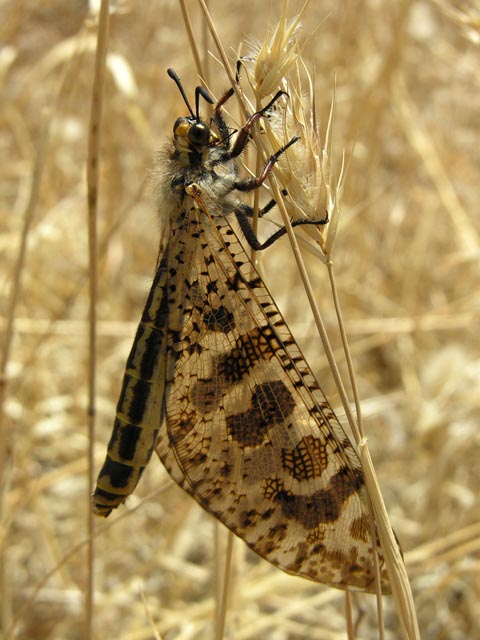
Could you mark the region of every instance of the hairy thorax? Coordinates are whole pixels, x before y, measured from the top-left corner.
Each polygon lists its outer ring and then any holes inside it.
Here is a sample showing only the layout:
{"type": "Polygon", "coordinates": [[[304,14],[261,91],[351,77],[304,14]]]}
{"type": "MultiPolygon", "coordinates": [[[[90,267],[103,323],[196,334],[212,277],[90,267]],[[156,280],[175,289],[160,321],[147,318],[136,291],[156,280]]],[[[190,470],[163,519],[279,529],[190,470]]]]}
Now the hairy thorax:
{"type": "Polygon", "coordinates": [[[231,160],[226,163],[222,163],[223,150],[219,149],[210,149],[201,153],[181,151],[173,145],[167,145],[160,154],[160,160],[164,170],[161,174],[154,174],[161,215],[163,211],[184,208],[187,195],[185,188],[195,183],[200,188],[209,210],[214,211],[218,214],[225,216],[232,212],[239,203],[239,198],[232,195],[233,185],[238,175],[238,169],[236,160],[231,160]]]}

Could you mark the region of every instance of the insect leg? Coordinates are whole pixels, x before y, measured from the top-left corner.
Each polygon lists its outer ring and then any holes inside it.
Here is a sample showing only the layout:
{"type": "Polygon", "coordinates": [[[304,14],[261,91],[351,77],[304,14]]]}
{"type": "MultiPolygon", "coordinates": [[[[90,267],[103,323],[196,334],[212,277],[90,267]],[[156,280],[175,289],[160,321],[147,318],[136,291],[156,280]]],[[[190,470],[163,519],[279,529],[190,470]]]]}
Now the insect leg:
{"type": "Polygon", "coordinates": [[[259,188],[263,183],[275,164],[283,153],[293,144],[298,141],[299,138],[295,135],[287,144],[282,147],[270,157],[259,176],[258,177],[235,181],[232,188],[243,192],[248,192],[259,188]]]}
{"type": "MultiPolygon", "coordinates": [[[[275,241],[284,236],[287,232],[286,228],[282,227],[270,236],[265,242],[261,243],[258,239],[249,220],[253,214],[253,208],[243,203],[241,203],[233,210],[241,230],[246,240],[253,250],[257,251],[265,249],[272,245],[275,241]]],[[[314,225],[318,226],[328,223],[328,213],[323,220],[314,220],[304,219],[293,221],[291,224],[292,228],[302,225],[314,225]]],[[[260,217],[266,213],[276,204],[275,200],[271,200],[265,207],[258,212],[260,217]]]]}
{"type": "MultiPolygon", "coordinates": [[[[238,134],[234,145],[229,154],[229,159],[237,157],[242,153],[248,143],[250,132],[255,123],[268,112],[276,101],[283,95],[287,95],[284,91],[280,90],[275,95],[269,103],[263,108],[249,117],[247,121],[238,134]]],[[[284,151],[289,145],[285,145],[284,151]]]]}
{"type": "MultiPolygon", "coordinates": [[[[261,218],[271,210],[277,203],[275,199],[270,199],[257,213],[259,218],[261,218]]],[[[242,208],[242,214],[251,219],[254,215],[254,208],[246,204],[241,203],[240,207],[242,208]]],[[[288,196],[288,191],[283,188],[281,192],[283,196],[288,196]]]]}
{"type": "MultiPolygon", "coordinates": [[[[227,149],[229,149],[230,145],[231,132],[230,132],[222,113],[222,108],[227,101],[234,95],[234,90],[231,86],[218,101],[215,107],[212,119],[216,126],[227,149]]],[[[235,81],[238,85],[242,60],[239,58],[237,61],[235,79],[235,81]]]]}

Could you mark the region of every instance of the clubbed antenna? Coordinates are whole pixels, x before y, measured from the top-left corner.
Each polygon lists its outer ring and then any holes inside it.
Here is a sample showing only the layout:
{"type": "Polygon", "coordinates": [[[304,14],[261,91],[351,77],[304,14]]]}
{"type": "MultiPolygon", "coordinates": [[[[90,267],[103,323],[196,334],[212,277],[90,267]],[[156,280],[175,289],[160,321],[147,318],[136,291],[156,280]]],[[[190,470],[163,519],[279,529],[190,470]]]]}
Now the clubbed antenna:
{"type": "MultiPolygon", "coordinates": [[[[168,68],[167,73],[169,77],[173,79],[177,86],[192,117],[196,117],[198,118],[198,115],[196,116],[195,115],[191,107],[187,97],[180,79],[176,72],[172,68],[168,68]]],[[[198,107],[196,112],[198,113],[198,107]]]]}
{"type": "Polygon", "coordinates": [[[201,86],[197,86],[195,90],[195,114],[193,111],[189,102],[182,84],[180,79],[176,72],[172,68],[168,68],[167,73],[169,77],[173,79],[177,86],[188,109],[192,117],[199,121],[199,101],[201,96],[210,104],[214,104],[214,101],[205,89],[201,86]]]}

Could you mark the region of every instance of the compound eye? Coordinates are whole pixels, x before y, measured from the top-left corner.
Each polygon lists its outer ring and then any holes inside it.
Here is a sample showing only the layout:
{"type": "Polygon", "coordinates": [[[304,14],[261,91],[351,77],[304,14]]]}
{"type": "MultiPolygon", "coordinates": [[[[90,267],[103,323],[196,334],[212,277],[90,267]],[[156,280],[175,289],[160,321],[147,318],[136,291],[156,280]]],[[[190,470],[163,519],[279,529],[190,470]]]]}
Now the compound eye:
{"type": "Polygon", "coordinates": [[[210,129],[205,123],[201,122],[195,122],[190,128],[188,135],[189,140],[194,144],[199,145],[207,145],[210,139],[210,129]]]}

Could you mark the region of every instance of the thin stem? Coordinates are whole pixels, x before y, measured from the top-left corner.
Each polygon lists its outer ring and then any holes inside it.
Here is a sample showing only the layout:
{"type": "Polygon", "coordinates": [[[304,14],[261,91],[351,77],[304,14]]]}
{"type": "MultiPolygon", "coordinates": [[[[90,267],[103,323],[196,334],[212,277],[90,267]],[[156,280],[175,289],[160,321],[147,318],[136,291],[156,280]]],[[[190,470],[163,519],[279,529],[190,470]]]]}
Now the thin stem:
{"type": "MultiPolygon", "coordinates": [[[[100,10],[95,61],[95,66],[89,126],[87,166],[88,241],[89,245],[89,296],[90,300],[89,319],[88,398],[87,417],[88,427],[88,464],[87,499],[89,504],[94,488],[94,456],[96,401],[96,382],[97,338],[96,331],[97,311],[98,247],[97,228],[98,204],[99,162],[104,81],[109,29],[109,0],[102,0],[100,10]]],[[[87,640],[93,638],[94,550],[94,517],[91,509],[87,509],[87,581],[85,597],[85,625],[84,636],[87,640]]]]}
{"type": "Polygon", "coordinates": [[[200,77],[204,77],[203,67],[199,52],[196,44],[196,40],[194,35],[193,30],[188,11],[185,4],[185,0],[180,0],[180,6],[184,23],[188,38],[191,51],[194,58],[196,68],[198,73],[200,77]]]}
{"type": "Polygon", "coordinates": [[[328,272],[332,296],[333,301],[337,318],[337,325],[339,329],[344,353],[348,370],[351,389],[354,399],[356,415],[356,424],[358,427],[358,433],[354,433],[358,445],[360,439],[364,437],[361,407],[354,369],[342,314],[338,296],[334,271],[332,260],[327,260],[326,264],[328,272]]]}
{"type": "Polygon", "coordinates": [[[348,397],[335,360],[333,352],[315,297],[312,287],[300,250],[295,234],[293,231],[282,197],[281,192],[275,179],[273,177],[271,181],[272,190],[283,220],[296,262],[312,312],[333,377],[348,421],[353,433],[358,433],[358,428],[349,405],[348,397]]]}
{"type": "Polygon", "coordinates": [[[227,546],[225,556],[225,567],[220,605],[217,611],[216,622],[216,629],[215,640],[223,640],[224,635],[228,598],[230,587],[230,583],[232,563],[232,558],[234,539],[234,534],[228,529],[227,536],[227,546]]]}
{"type": "Polygon", "coordinates": [[[355,631],[353,623],[352,598],[350,591],[345,591],[345,611],[347,634],[348,640],[355,640],[355,631]]]}

